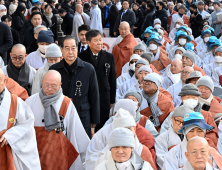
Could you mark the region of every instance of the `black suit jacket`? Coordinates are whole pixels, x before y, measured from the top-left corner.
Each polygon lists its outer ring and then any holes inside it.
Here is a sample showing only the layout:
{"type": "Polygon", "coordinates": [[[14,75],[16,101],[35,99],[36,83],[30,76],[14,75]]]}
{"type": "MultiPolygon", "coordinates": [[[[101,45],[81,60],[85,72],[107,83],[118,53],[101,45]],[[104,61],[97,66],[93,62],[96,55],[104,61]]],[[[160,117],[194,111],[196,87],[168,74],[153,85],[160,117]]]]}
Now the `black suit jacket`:
{"type": "Polygon", "coordinates": [[[79,56],[82,60],[87,62],[93,65],[96,71],[97,78],[99,87],[100,101],[100,124],[96,126],[98,127],[102,127],[107,120],[109,119],[110,105],[111,104],[115,103],[116,91],[116,75],[115,62],[114,55],[105,51],[101,50],[100,53],[100,57],[98,62],[98,66],[96,67],[91,56],[91,51],[89,46],[85,51],[80,53],[79,56]],[[105,67],[105,64],[111,66],[108,68],[105,67]],[[107,69],[107,73],[106,75],[106,71],[107,69]]]}

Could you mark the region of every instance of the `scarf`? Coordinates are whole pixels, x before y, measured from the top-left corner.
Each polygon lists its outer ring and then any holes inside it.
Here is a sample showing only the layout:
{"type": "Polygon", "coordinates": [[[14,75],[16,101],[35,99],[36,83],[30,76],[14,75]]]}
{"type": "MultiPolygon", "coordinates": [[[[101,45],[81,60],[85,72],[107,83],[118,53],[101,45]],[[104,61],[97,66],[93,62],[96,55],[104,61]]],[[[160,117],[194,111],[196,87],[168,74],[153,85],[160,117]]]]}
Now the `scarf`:
{"type": "Polygon", "coordinates": [[[116,162],[115,164],[117,169],[120,170],[128,170],[128,168],[131,164],[130,158],[128,161],[120,163],[116,162]]]}
{"type": "Polygon", "coordinates": [[[51,11],[51,14],[47,15],[45,12],[44,15],[45,15],[47,20],[49,24],[49,28],[50,27],[52,26],[52,22],[51,18],[53,17],[53,13],[51,11]]]}
{"type": "Polygon", "coordinates": [[[160,123],[158,117],[163,114],[156,103],[155,104],[155,100],[159,93],[159,90],[157,90],[157,91],[154,95],[150,97],[143,91],[142,92],[143,97],[147,100],[148,105],[150,106],[153,117],[153,120],[151,120],[153,123],[155,127],[160,126],[160,123]]]}
{"type": "Polygon", "coordinates": [[[11,60],[10,59],[8,66],[7,65],[7,70],[8,76],[18,83],[21,86],[26,89],[30,97],[31,93],[31,84],[29,82],[29,78],[30,68],[26,62],[24,62],[24,63],[20,69],[16,68],[13,64],[11,60]]]}
{"type": "MultiPolygon", "coordinates": [[[[194,110],[196,112],[200,112],[201,114],[202,109],[201,104],[198,102],[197,106],[193,109],[190,107],[188,106],[190,105],[186,105],[189,109],[194,110]]],[[[183,104],[183,102],[181,102],[180,106],[184,105],[183,104]]]]}
{"type": "Polygon", "coordinates": [[[131,78],[134,74],[135,73],[131,70],[129,70],[129,74],[131,78]]]}
{"type": "Polygon", "coordinates": [[[204,99],[200,97],[199,98],[198,100],[201,105],[201,106],[205,103],[209,105],[210,105],[212,100],[213,100],[213,96],[212,93],[208,99],[204,99]]]}
{"type": "Polygon", "coordinates": [[[45,130],[50,131],[61,127],[60,120],[58,113],[57,114],[55,107],[56,109],[55,104],[62,94],[62,91],[61,86],[60,88],[55,94],[47,96],[44,92],[42,88],[41,89],[39,93],[39,96],[42,104],[45,110],[44,109],[44,114],[45,130]]]}
{"type": "Polygon", "coordinates": [[[5,91],[5,87],[0,94],[0,106],[2,102],[4,97],[5,91]]]}
{"type": "Polygon", "coordinates": [[[173,83],[174,84],[178,83],[180,81],[181,73],[173,74],[172,73],[169,69],[168,76],[173,83]]]}

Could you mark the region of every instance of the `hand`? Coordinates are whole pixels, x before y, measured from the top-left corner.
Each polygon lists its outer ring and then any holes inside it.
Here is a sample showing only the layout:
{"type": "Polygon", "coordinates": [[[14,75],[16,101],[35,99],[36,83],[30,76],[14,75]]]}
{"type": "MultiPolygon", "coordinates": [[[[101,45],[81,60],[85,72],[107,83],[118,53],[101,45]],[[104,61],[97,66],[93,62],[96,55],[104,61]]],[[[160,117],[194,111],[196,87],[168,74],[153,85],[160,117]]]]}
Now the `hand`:
{"type": "Polygon", "coordinates": [[[55,41],[56,44],[58,44],[58,41],[55,41]]]}
{"type": "Polygon", "coordinates": [[[91,128],[95,128],[96,126],[96,124],[91,124],[91,128]]]}
{"type": "Polygon", "coordinates": [[[138,28],[134,26],[134,29],[136,29],[138,28]]]}
{"type": "Polygon", "coordinates": [[[113,36],[116,36],[116,32],[112,33],[115,35],[113,36]]]}
{"type": "Polygon", "coordinates": [[[110,110],[112,108],[114,104],[110,104],[110,110]]]}
{"type": "Polygon", "coordinates": [[[192,13],[191,18],[195,17],[194,13],[193,15],[192,13]]]}
{"type": "Polygon", "coordinates": [[[217,24],[222,23],[220,22],[222,21],[218,20],[214,23],[217,24]]]}
{"type": "Polygon", "coordinates": [[[139,88],[142,89],[143,88],[143,84],[140,84],[139,88]]]}
{"type": "Polygon", "coordinates": [[[1,147],[5,147],[3,146],[8,144],[8,143],[5,137],[2,136],[0,139],[0,142],[2,142],[1,147]]]}
{"type": "Polygon", "coordinates": [[[208,6],[206,5],[205,4],[205,9],[208,10],[208,6]]]}

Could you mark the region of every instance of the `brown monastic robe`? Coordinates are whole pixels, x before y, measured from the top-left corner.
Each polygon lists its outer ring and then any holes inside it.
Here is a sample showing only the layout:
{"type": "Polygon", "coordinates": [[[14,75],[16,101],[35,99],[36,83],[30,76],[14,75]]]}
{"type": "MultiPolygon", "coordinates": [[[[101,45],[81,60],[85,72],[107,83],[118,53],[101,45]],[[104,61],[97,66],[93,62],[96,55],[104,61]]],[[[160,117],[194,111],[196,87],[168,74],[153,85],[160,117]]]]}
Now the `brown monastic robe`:
{"type": "Polygon", "coordinates": [[[196,71],[197,71],[201,72],[203,76],[206,76],[206,73],[199,67],[194,64],[193,68],[195,72],[196,71]]]}

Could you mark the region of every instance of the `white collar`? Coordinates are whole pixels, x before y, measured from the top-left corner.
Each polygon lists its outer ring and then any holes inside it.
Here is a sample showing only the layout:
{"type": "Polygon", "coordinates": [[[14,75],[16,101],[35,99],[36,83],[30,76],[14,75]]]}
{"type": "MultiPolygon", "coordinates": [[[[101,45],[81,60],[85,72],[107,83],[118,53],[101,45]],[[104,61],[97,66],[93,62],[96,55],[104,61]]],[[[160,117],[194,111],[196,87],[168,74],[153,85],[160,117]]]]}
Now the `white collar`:
{"type": "Polygon", "coordinates": [[[97,54],[92,53],[93,55],[98,56],[98,52],[97,54]]]}
{"type": "Polygon", "coordinates": [[[84,45],[81,43],[81,48],[83,45],[86,49],[88,46],[88,44],[84,45]]]}

